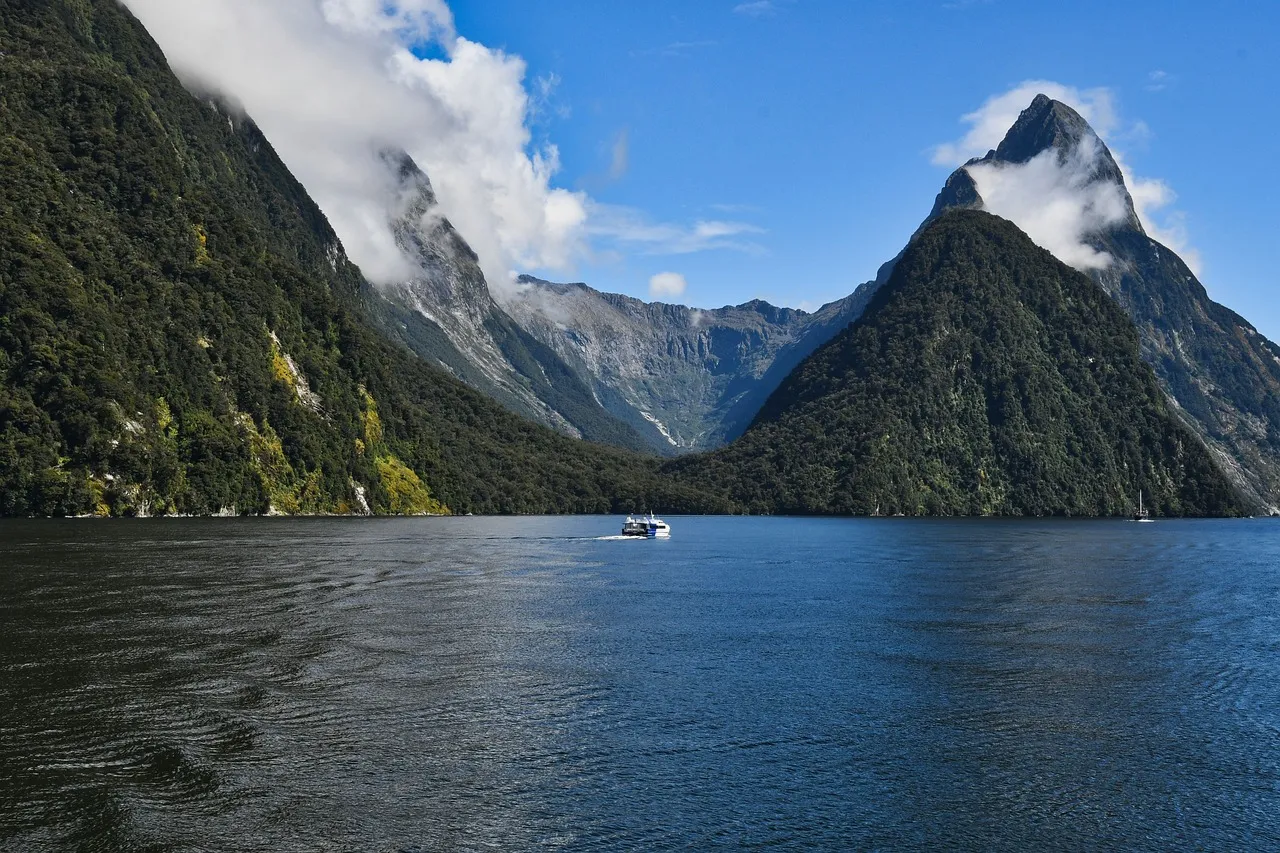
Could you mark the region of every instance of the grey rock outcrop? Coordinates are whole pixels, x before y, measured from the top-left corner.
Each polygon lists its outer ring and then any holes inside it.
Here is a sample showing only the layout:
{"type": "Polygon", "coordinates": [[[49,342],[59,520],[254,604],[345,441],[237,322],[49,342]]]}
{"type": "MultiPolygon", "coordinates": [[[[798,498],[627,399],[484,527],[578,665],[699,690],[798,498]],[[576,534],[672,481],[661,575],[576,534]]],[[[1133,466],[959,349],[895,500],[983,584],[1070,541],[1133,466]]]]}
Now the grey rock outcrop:
{"type": "Polygon", "coordinates": [[[740,305],[706,310],[641,300],[597,291],[583,284],[559,284],[523,276],[518,292],[504,306],[523,328],[549,347],[584,379],[607,410],[642,433],[661,452],[675,454],[717,447],[743,433],[770,393],[796,365],[851,321],[860,301],[851,296],[810,313],[754,300],[740,305]]]}
{"type": "Polygon", "coordinates": [[[388,152],[383,155],[401,190],[401,211],[391,224],[397,245],[418,274],[382,291],[371,307],[385,330],[416,352],[516,412],[576,437],[637,449],[649,449],[639,434],[606,412],[585,383],[548,348],[519,328],[493,298],[474,252],[441,211],[427,175],[404,152],[388,152]]]}

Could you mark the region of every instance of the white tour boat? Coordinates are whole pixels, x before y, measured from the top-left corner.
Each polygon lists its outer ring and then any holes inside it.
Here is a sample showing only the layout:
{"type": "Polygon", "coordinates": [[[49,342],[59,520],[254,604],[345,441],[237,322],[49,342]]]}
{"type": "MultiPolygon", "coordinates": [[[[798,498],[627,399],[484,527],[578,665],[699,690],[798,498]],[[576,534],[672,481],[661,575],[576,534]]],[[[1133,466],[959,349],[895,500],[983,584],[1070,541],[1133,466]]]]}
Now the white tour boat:
{"type": "Polygon", "coordinates": [[[627,516],[622,529],[622,535],[627,536],[651,538],[668,538],[670,534],[670,526],[664,521],[654,516],[650,513],[642,517],[627,516]]]}

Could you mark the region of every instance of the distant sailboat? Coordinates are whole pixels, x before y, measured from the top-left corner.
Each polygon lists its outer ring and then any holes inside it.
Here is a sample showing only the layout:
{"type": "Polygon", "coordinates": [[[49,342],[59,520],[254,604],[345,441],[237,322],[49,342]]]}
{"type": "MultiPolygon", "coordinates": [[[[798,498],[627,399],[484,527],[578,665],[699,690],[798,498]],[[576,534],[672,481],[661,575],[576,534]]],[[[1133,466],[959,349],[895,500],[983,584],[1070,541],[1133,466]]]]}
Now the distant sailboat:
{"type": "Polygon", "coordinates": [[[1152,522],[1149,511],[1144,508],[1142,491],[1140,489],[1139,494],[1139,502],[1137,511],[1132,515],[1132,520],[1139,522],[1152,522]]]}

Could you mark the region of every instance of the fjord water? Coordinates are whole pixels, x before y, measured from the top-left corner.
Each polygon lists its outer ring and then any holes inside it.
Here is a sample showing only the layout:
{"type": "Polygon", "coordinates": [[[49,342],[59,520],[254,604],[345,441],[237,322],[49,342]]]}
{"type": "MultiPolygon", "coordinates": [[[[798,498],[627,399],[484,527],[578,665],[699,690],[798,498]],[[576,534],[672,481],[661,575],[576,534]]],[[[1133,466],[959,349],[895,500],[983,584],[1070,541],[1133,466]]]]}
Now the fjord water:
{"type": "Polygon", "coordinates": [[[23,522],[0,523],[0,850],[229,850],[702,849],[768,846],[784,849],[1280,849],[1280,524],[1267,521],[1051,522],[674,518],[671,541],[611,541],[618,518],[23,522]]]}

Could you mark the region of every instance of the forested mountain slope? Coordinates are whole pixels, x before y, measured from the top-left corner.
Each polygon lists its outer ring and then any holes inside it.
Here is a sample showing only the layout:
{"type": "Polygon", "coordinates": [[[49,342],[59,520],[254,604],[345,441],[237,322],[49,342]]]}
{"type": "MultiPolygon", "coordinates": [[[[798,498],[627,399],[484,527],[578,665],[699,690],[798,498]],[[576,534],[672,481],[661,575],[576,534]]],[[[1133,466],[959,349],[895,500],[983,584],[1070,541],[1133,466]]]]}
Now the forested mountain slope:
{"type": "Polygon", "coordinates": [[[937,198],[932,216],[957,207],[982,209],[985,203],[970,169],[1007,169],[1019,167],[1038,157],[1051,156],[1060,164],[1084,162],[1088,173],[1075,176],[1082,192],[1113,186],[1123,200],[1125,211],[1114,223],[1086,237],[1087,244],[1111,260],[1088,273],[1128,312],[1139,331],[1143,359],[1151,365],[1166,392],[1178,404],[1180,416],[1210,445],[1222,466],[1256,511],[1280,513],[1280,349],[1235,312],[1213,301],[1194,273],[1176,253],[1148,235],[1135,211],[1120,167],[1088,123],[1069,106],[1040,94],[1022,114],[996,149],[955,171],[937,198]]]}
{"type": "Polygon", "coordinates": [[[1149,507],[1159,514],[1219,515],[1240,512],[1239,499],[1202,444],[1174,415],[1152,372],[1140,359],[1137,334],[1125,313],[1091,279],[1061,263],[1007,221],[984,213],[958,210],[942,215],[919,233],[859,319],[803,363],[770,398],[749,430],[726,449],[669,463],[667,470],[687,483],[715,489],[751,512],[790,513],[982,515],[1113,515],[1129,513],[1142,489],[1149,507]]]}
{"type": "Polygon", "coordinates": [[[665,493],[649,460],[570,439],[518,418],[388,340],[373,325],[366,306],[373,293],[346,255],[324,217],[250,121],[213,101],[196,98],[183,88],[146,32],[115,0],[0,0],[0,463],[0,514],[283,512],[583,512],[652,507],[708,509],[693,496],[665,493]]]}

